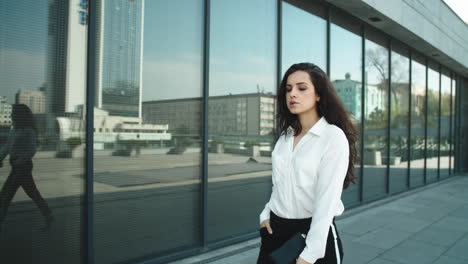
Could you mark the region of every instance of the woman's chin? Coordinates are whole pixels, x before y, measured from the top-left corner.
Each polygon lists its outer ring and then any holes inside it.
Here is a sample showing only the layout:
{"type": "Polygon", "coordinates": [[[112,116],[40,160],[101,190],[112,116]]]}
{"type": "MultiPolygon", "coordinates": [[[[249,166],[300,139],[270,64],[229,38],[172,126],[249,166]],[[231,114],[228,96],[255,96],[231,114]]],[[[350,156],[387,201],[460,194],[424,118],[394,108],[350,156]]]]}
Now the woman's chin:
{"type": "Polygon", "coordinates": [[[300,113],[301,112],[297,110],[299,109],[289,109],[289,110],[291,114],[295,114],[296,115],[300,113]]]}

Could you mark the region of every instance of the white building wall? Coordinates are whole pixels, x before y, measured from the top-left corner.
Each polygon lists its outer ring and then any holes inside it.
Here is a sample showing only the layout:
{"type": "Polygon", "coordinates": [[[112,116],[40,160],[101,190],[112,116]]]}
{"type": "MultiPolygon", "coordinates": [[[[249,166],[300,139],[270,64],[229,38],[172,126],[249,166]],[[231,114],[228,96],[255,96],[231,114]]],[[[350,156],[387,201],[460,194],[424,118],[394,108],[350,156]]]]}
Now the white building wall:
{"type": "Polygon", "coordinates": [[[78,105],[82,105],[85,103],[86,87],[87,45],[87,24],[81,24],[80,12],[85,10],[80,6],[81,0],[71,0],[69,8],[68,37],[67,63],[65,103],[65,112],[75,112],[78,105]]]}

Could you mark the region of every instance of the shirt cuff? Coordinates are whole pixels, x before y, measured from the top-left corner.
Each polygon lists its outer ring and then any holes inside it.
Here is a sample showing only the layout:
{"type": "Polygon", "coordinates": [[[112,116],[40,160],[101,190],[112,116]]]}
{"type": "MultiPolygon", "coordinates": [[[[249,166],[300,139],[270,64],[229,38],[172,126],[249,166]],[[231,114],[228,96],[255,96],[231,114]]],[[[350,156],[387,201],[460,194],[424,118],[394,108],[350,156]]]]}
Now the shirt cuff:
{"type": "Polygon", "coordinates": [[[304,260],[309,263],[315,263],[319,258],[315,256],[309,252],[308,251],[307,246],[302,252],[299,257],[300,257],[304,260]]]}
{"type": "Polygon", "coordinates": [[[259,219],[260,217],[260,225],[263,221],[271,219],[270,218],[270,214],[271,210],[267,207],[265,207],[265,208],[261,213],[259,219]]]}

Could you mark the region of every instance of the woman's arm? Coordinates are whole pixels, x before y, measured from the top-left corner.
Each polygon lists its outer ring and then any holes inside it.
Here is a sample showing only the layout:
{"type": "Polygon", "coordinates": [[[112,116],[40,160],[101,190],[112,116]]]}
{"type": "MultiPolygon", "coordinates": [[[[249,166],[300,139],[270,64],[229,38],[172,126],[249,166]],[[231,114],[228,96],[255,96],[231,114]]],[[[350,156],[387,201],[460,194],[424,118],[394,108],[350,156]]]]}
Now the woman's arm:
{"type": "Polygon", "coordinates": [[[341,198],[344,180],[347,173],[349,160],[349,145],[345,134],[340,130],[332,140],[320,162],[315,190],[316,203],[312,215],[312,222],[306,240],[306,246],[300,256],[304,260],[310,263],[315,263],[317,259],[324,258],[329,230],[333,220],[335,212],[332,209],[336,208],[341,198]]]}
{"type": "Polygon", "coordinates": [[[260,224],[261,224],[265,221],[270,219],[270,214],[271,210],[269,206],[271,199],[272,194],[273,196],[273,192],[275,188],[274,184],[273,183],[272,192],[269,200],[266,204],[263,210],[260,215],[260,224]]]}

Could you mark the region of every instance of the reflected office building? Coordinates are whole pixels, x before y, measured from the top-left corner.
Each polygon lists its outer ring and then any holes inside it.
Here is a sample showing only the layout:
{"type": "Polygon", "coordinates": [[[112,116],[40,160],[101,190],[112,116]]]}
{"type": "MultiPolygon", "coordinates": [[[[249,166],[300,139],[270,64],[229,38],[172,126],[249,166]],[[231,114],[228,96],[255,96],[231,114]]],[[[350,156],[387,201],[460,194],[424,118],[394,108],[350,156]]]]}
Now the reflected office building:
{"type": "Polygon", "coordinates": [[[99,2],[98,13],[99,20],[97,24],[98,28],[98,33],[97,72],[96,103],[97,107],[108,111],[110,115],[133,117],[141,117],[141,94],[143,87],[142,79],[144,28],[144,0],[134,1],[118,0],[116,1],[103,1],[99,2]]]}
{"type": "MultiPolygon", "coordinates": [[[[17,191],[10,203],[0,201],[0,206],[9,205],[0,221],[0,263],[28,264],[32,263],[109,264],[166,263],[258,237],[258,217],[271,193],[272,160],[271,153],[278,136],[277,89],[282,76],[293,63],[312,61],[326,72],[358,130],[357,157],[354,166],[358,181],[343,192],[341,197],[347,210],[440,182],[468,171],[468,48],[468,27],[442,0],[394,1],[389,5],[384,1],[288,0],[15,0],[0,3],[0,148],[6,146],[12,126],[12,111],[16,103],[28,105],[34,117],[36,139],[27,146],[36,150],[32,158],[31,176],[37,189],[52,212],[53,221],[43,215],[34,201],[23,191],[17,191]]],[[[12,168],[5,158],[0,171],[0,190],[4,189],[12,168]]]]}

